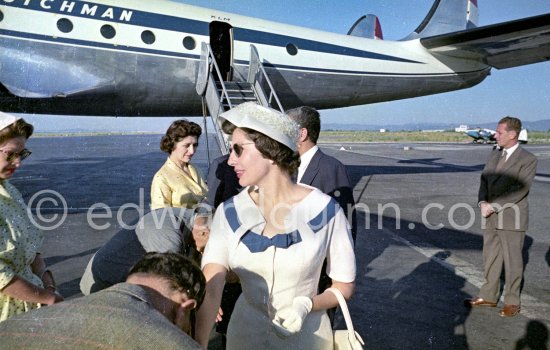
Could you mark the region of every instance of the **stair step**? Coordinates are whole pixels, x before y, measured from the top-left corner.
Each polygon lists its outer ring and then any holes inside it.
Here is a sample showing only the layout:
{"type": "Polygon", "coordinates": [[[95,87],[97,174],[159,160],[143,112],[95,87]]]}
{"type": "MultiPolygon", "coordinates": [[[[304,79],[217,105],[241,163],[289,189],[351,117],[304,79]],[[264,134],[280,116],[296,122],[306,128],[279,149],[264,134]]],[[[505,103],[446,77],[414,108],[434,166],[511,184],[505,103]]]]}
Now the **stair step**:
{"type": "MultiPolygon", "coordinates": [[[[231,90],[226,92],[231,95],[241,95],[254,96],[254,92],[252,91],[239,91],[231,90]]],[[[222,92],[220,89],[218,92],[222,92]]]]}
{"type": "MultiPolygon", "coordinates": [[[[226,84],[224,85],[226,90],[233,90],[237,91],[246,90],[252,91],[252,87],[251,84],[236,84],[238,85],[232,84],[226,84]]],[[[223,88],[219,84],[216,86],[218,90],[221,90],[223,88]]]]}
{"type": "MultiPolygon", "coordinates": [[[[230,89],[226,88],[225,90],[228,92],[248,92],[253,93],[253,90],[249,89],[230,89]]],[[[222,89],[220,88],[218,88],[218,91],[222,91],[222,89]]]]}
{"type": "Polygon", "coordinates": [[[228,96],[223,96],[223,98],[234,99],[241,99],[252,100],[256,100],[256,96],[254,95],[230,95],[228,96]]]}
{"type": "Polygon", "coordinates": [[[255,101],[256,99],[256,97],[254,96],[229,96],[229,99],[232,100],[245,100],[249,101],[251,100],[255,101]]]}
{"type": "Polygon", "coordinates": [[[230,94],[226,96],[223,96],[232,99],[256,99],[256,96],[253,94],[247,94],[249,95],[243,94],[230,94]]]}

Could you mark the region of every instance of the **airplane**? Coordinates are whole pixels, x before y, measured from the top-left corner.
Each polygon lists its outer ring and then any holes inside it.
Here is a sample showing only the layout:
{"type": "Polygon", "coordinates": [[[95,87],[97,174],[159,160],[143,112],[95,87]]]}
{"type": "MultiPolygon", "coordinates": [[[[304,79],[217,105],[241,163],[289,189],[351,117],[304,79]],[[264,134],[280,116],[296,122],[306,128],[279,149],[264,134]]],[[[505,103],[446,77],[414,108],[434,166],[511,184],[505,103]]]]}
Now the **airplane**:
{"type": "Polygon", "coordinates": [[[494,130],[489,129],[485,128],[478,128],[480,127],[468,130],[467,129],[464,133],[470,137],[473,138],[473,143],[484,143],[482,144],[491,143],[495,143],[496,141],[495,137],[496,131],[494,130]]]}
{"type": "Polygon", "coordinates": [[[0,110],[18,113],[101,116],[199,116],[204,114],[203,97],[207,94],[205,72],[217,71],[217,81],[244,82],[258,62],[271,89],[269,103],[273,94],[280,110],[304,104],[323,109],[367,104],[415,97],[468,88],[482,82],[490,73],[492,68],[503,69],[545,61],[550,58],[550,13],[478,28],[478,0],[436,0],[423,22],[409,35],[401,40],[383,40],[377,19],[369,15],[355,23],[347,35],[304,28],[163,0],[0,0],[0,110]]]}
{"type": "MultiPolygon", "coordinates": [[[[496,131],[490,129],[477,127],[477,128],[464,131],[465,134],[473,138],[473,143],[481,143],[485,144],[490,143],[496,143],[496,139],[495,137],[496,131]]],[[[518,139],[519,143],[524,144],[528,143],[528,134],[526,129],[522,129],[519,134],[518,139]]]]}

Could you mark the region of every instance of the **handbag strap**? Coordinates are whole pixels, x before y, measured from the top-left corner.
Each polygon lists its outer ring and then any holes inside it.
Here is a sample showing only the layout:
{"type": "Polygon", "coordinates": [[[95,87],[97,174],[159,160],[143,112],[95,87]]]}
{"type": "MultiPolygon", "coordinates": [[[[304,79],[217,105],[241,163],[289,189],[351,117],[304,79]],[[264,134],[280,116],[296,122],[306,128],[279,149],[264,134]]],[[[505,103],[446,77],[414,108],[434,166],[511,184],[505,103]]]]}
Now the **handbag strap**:
{"type": "Polygon", "coordinates": [[[339,303],[340,308],[345,320],[346,326],[348,330],[349,334],[350,337],[354,336],[355,332],[349,311],[344,297],[340,291],[339,289],[330,287],[332,288],[325,289],[328,291],[332,292],[336,297],[339,303]]]}

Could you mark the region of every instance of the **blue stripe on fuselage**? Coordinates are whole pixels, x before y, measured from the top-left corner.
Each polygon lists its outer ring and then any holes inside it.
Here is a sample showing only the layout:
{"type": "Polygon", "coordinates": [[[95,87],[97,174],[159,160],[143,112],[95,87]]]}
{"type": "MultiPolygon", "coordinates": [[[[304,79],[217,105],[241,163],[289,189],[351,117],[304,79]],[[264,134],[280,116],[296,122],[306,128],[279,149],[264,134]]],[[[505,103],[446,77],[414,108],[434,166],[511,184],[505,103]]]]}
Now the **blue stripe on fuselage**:
{"type": "Polygon", "coordinates": [[[0,29],[0,36],[5,36],[29,39],[59,44],[68,44],[94,48],[111,49],[116,51],[137,52],[149,54],[153,54],[166,57],[167,58],[187,58],[200,59],[200,55],[175,52],[170,52],[158,50],[127,46],[117,45],[106,43],[101,43],[67,38],[59,37],[53,38],[49,36],[0,29]]]}
{"type": "MultiPolygon", "coordinates": [[[[10,6],[85,18],[90,18],[104,21],[122,23],[150,28],[154,28],[198,35],[209,36],[209,23],[191,19],[112,6],[83,1],[47,1],[46,4],[51,8],[45,8],[42,1],[31,0],[27,6],[22,0],[14,0],[13,4],[4,2],[5,6],[10,6]],[[93,16],[83,10],[85,5],[89,7],[98,6],[93,16]],[[132,11],[130,20],[121,20],[121,13],[132,11]],[[114,18],[105,17],[105,13],[110,12],[114,18]],[[67,4],[73,4],[69,13],[67,4]]],[[[388,61],[410,63],[423,63],[416,61],[337,45],[312,40],[249,29],[234,27],[234,40],[280,47],[285,47],[289,44],[294,44],[300,49],[316,52],[388,61]]]]}
{"type": "Polygon", "coordinates": [[[253,30],[240,28],[234,28],[234,35],[236,40],[254,43],[255,44],[262,44],[274,46],[285,47],[289,44],[294,44],[300,49],[317,52],[321,52],[346,56],[358,57],[372,59],[398,62],[415,63],[422,63],[420,62],[393,56],[375,53],[337,45],[329,44],[317,41],[288,36],[253,30]]]}
{"type": "Polygon", "coordinates": [[[145,27],[189,33],[199,35],[209,35],[209,23],[201,21],[167,15],[162,15],[155,13],[99,4],[83,1],[66,1],[68,4],[74,4],[69,13],[67,5],[63,11],[61,6],[65,1],[58,3],[52,0],[45,3],[49,8],[43,6],[41,1],[31,0],[28,5],[24,5],[23,0],[19,0],[20,3],[3,3],[7,6],[15,7],[70,16],[85,18],[89,18],[103,21],[128,24],[145,27]],[[84,9],[85,6],[97,7],[93,15],[88,13],[84,9]],[[124,12],[131,12],[131,16],[130,20],[124,20],[120,18],[124,12]],[[103,15],[112,9],[113,18],[103,15]]]}
{"type": "MultiPolygon", "coordinates": [[[[201,55],[181,53],[177,52],[156,50],[143,48],[117,45],[80,40],[60,37],[54,38],[50,36],[33,34],[24,32],[11,31],[0,29],[0,36],[29,39],[58,44],[67,44],[86,47],[94,49],[109,49],[117,51],[132,52],[148,54],[154,54],[168,58],[187,58],[199,60],[201,55]]],[[[441,76],[456,75],[479,72],[484,70],[451,73],[432,73],[428,74],[412,73],[390,73],[380,72],[358,71],[343,70],[320,68],[275,64],[264,62],[264,67],[269,68],[293,70],[298,70],[303,72],[333,74],[362,75],[410,76],[441,76]]],[[[236,60],[235,63],[242,65],[249,65],[249,61],[243,60],[236,60]]]]}

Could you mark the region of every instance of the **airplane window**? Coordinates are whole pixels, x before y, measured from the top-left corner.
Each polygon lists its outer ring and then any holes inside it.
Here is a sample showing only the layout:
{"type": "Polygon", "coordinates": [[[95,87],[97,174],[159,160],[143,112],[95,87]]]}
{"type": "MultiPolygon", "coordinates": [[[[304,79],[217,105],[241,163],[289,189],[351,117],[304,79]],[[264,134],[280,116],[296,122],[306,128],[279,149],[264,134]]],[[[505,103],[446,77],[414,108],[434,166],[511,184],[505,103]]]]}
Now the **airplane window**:
{"type": "Polygon", "coordinates": [[[296,45],[290,43],[286,45],[286,49],[288,53],[289,54],[293,56],[298,54],[298,49],[296,45]]]}
{"type": "Polygon", "coordinates": [[[112,39],[116,34],[116,32],[113,26],[106,24],[101,27],[100,31],[103,37],[104,37],[107,39],[112,39]]]}
{"type": "Polygon", "coordinates": [[[1,10],[0,12],[0,23],[2,21],[4,16],[1,10]]]}
{"type": "Polygon", "coordinates": [[[186,49],[191,50],[195,49],[196,45],[195,39],[189,36],[186,36],[183,40],[183,45],[186,49]]]}
{"type": "Polygon", "coordinates": [[[141,37],[142,41],[147,44],[153,44],[155,41],[155,36],[153,32],[149,30],[146,30],[142,32],[141,37]]]}
{"type": "Polygon", "coordinates": [[[69,19],[65,18],[62,18],[57,21],[57,26],[58,30],[64,33],[68,33],[72,31],[73,29],[73,25],[71,21],[69,19]]]}

